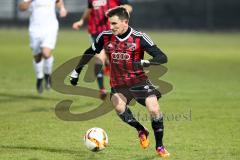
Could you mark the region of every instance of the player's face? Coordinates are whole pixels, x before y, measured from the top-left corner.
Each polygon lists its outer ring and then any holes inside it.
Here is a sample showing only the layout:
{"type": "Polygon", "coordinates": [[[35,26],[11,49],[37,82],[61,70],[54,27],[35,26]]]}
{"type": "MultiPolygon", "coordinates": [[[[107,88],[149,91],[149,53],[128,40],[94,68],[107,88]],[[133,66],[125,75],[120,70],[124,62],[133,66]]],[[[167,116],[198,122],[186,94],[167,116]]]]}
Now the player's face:
{"type": "Polygon", "coordinates": [[[128,21],[126,20],[122,20],[118,18],[120,17],[116,16],[113,16],[109,18],[110,26],[111,29],[114,35],[121,35],[127,31],[128,27],[128,21]]]}

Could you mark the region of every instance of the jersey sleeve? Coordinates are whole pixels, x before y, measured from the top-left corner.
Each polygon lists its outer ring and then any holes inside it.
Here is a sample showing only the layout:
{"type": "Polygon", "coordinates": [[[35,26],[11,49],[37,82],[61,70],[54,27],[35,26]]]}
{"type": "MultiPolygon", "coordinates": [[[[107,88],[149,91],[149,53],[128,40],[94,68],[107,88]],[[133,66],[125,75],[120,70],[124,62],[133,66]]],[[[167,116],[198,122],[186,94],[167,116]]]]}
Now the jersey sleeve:
{"type": "Polygon", "coordinates": [[[140,44],[142,49],[147,52],[151,55],[151,51],[152,53],[157,48],[153,41],[151,40],[149,36],[148,36],[144,33],[141,34],[140,44]]]}
{"type": "Polygon", "coordinates": [[[103,48],[104,45],[103,32],[99,34],[96,39],[92,45],[92,49],[96,52],[94,53],[100,53],[100,52],[103,48]]]}
{"type": "Polygon", "coordinates": [[[148,36],[144,33],[142,33],[142,35],[140,41],[141,48],[154,58],[150,60],[150,61],[162,64],[167,62],[167,57],[154,43],[150,38],[149,36],[148,36]]]}

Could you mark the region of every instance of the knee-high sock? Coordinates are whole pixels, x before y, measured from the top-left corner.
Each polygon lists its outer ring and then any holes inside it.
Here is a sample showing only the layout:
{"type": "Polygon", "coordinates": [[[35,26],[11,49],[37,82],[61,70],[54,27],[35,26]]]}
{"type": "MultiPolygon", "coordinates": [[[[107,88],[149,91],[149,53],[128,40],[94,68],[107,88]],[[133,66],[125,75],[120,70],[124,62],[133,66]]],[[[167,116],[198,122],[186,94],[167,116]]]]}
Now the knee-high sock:
{"type": "Polygon", "coordinates": [[[159,117],[161,118],[153,118],[152,121],[152,126],[154,133],[156,144],[156,148],[159,147],[163,146],[163,140],[164,128],[163,121],[163,117],[159,117]]]}
{"type": "Polygon", "coordinates": [[[43,66],[44,70],[44,74],[49,75],[51,75],[53,66],[54,58],[53,56],[48,57],[50,58],[44,59],[44,68],[43,66]]]}
{"type": "Polygon", "coordinates": [[[135,128],[139,131],[142,130],[144,130],[144,127],[134,118],[132,113],[130,109],[127,107],[126,108],[126,109],[123,113],[119,114],[118,114],[121,119],[126,123],[135,128]]]}
{"type": "Polygon", "coordinates": [[[101,64],[95,64],[95,68],[94,66],[95,71],[95,75],[97,78],[98,85],[100,89],[103,89],[104,87],[103,70],[103,65],[101,64]]]}
{"type": "Polygon", "coordinates": [[[43,60],[42,60],[39,62],[38,63],[33,60],[33,64],[36,76],[37,79],[43,79],[44,76],[43,71],[43,60]]]}

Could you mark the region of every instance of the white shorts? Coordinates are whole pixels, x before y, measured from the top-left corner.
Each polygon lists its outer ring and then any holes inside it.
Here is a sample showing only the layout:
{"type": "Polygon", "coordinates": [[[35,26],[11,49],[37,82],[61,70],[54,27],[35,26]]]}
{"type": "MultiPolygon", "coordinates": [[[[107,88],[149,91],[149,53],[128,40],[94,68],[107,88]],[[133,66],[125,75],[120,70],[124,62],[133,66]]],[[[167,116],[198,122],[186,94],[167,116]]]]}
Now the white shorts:
{"type": "Polygon", "coordinates": [[[57,37],[58,31],[58,27],[50,29],[44,31],[39,29],[38,31],[36,28],[34,32],[34,30],[30,30],[29,32],[30,36],[30,46],[32,50],[33,55],[36,55],[42,52],[42,48],[45,48],[54,49],[56,44],[57,37]]]}

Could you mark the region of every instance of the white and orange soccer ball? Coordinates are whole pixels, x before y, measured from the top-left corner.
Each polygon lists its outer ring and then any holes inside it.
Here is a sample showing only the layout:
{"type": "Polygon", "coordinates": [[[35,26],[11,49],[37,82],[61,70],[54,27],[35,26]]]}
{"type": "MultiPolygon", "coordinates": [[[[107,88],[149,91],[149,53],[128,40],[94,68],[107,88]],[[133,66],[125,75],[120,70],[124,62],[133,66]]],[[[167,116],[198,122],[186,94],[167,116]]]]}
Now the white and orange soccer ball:
{"type": "Polygon", "coordinates": [[[95,152],[103,150],[108,144],[108,137],[106,133],[103,129],[95,127],[90,129],[85,133],[84,138],[84,143],[87,148],[92,151],[95,152]]]}

